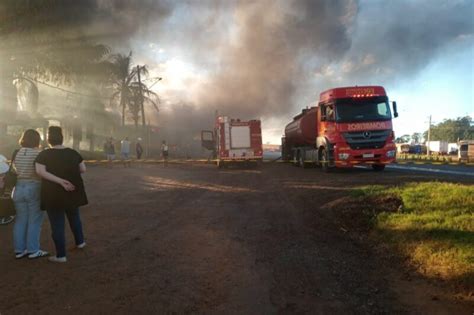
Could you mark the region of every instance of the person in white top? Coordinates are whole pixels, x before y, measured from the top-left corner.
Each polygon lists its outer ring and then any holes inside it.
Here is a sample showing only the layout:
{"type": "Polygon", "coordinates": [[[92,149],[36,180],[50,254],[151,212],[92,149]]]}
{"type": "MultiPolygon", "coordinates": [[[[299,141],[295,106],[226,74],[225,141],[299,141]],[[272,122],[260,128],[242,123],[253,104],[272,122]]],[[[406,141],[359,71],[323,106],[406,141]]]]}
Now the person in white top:
{"type": "Polygon", "coordinates": [[[41,228],[44,218],[44,213],[40,208],[40,196],[41,182],[35,170],[35,160],[39,153],[40,135],[36,130],[30,129],[24,132],[19,142],[21,146],[17,153],[13,162],[13,166],[17,176],[17,182],[13,191],[12,198],[15,205],[16,213],[15,223],[13,229],[13,235],[15,258],[19,259],[27,256],[31,259],[47,256],[49,253],[40,249],[40,238],[41,228]]]}
{"type": "Polygon", "coordinates": [[[168,164],[169,148],[166,142],[167,141],[162,141],[162,145],[161,147],[162,155],[161,153],[163,160],[165,168],[168,164]]]}
{"type": "Polygon", "coordinates": [[[130,166],[130,148],[131,144],[128,137],[125,138],[125,139],[121,141],[121,152],[122,160],[124,160],[124,163],[125,167],[130,166]]]}
{"type": "Polygon", "coordinates": [[[122,158],[125,159],[129,159],[130,151],[130,142],[128,137],[125,138],[125,139],[121,141],[121,150],[122,158]]]}

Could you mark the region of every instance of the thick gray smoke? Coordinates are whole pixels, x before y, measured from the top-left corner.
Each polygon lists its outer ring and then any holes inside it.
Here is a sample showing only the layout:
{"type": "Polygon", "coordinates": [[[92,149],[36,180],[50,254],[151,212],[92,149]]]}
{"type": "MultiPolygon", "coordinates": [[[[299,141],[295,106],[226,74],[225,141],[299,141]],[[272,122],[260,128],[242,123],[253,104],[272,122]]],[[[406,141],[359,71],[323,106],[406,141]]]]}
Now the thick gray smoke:
{"type": "Polygon", "coordinates": [[[0,34],[4,40],[5,36],[15,37],[26,31],[31,31],[36,34],[54,32],[59,35],[67,33],[82,34],[96,40],[118,38],[123,40],[132,36],[144,26],[148,25],[151,21],[156,22],[168,16],[172,11],[172,5],[167,1],[142,0],[138,1],[120,0],[39,0],[34,1],[22,0],[1,0],[0,5],[0,34]]]}
{"type": "MultiPolygon", "coordinates": [[[[274,118],[286,121],[301,108],[315,102],[321,90],[335,86],[373,84],[383,84],[389,88],[417,74],[441,53],[452,47],[472,45],[474,29],[473,19],[474,1],[409,0],[389,1],[355,0],[340,0],[328,1],[316,0],[166,1],[87,0],[83,1],[66,0],[56,2],[60,4],[45,21],[47,27],[79,29],[83,35],[100,43],[109,44],[114,51],[128,52],[132,48],[137,62],[148,61],[151,69],[166,60],[153,61],[156,56],[146,50],[149,43],[154,43],[165,49],[169,60],[177,54],[205,74],[180,92],[174,90],[173,101],[168,101],[171,111],[160,119],[173,126],[172,119],[184,119],[182,115],[194,118],[197,123],[182,127],[182,135],[195,134],[197,129],[210,126],[207,118],[217,109],[222,114],[243,118],[274,118]]],[[[168,94],[160,96],[166,103],[168,94]]],[[[0,18],[4,14],[0,4],[0,18]]],[[[164,77],[162,84],[171,78],[164,77]]]]}
{"type": "Polygon", "coordinates": [[[355,3],[338,1],[305,1],[297,0],[290,2],[262,1],[238,3],[233,9],[234,35],[236,40],[231,40],[216,51],[220,64],[220,70],[205,87],[199,97],[200,102],[229,114],[243,116],[247,118],[263,116],[276,116],[286,114],[299,85],[307,79],[308,71],[311,66],[306,61],[312,61],[314,55],[329,61],[338,61],[351,46],[347,26],[355,12],[355,3]]]}
{"type": "Polygon", "coordinates": [[[215,2],[200,2],[198,6],[188,5],[174,7],[174,13],[183,19],[178,23],[173,23],[174,28],[169,30],[175,40],[170,40],[165,31],[160,33],[164,44],[178,45],[192,57],[195,64],[207,64],[211,68],[210,79],[202,83],[193,96],[193,102],[206,110],[217,109],[222,113],[248,118],[257,117],[286,117],[297,109],[314,102],[322,90],[334,86],[348,85],[379,84],[393,86],[415,75],[449,46],[473,43],[473,1],[398,1],[386,2],[349,0],[345,1],[270,1],[255,1],[215,2]]]}
{"type": "MultiPolygon", "coordinates": [[[[474,1],[407,1],[365,1],[360,3],[358,16],[355,21],[352,36],[352,45],[343,59],[332,65],[338,73],[333,75],[333,79],[339,77],[342,82],[351,84],[370,83],[393,84],[414,76],[442,52],[448,53],[447,49],[452,48],[472,47],[474,31],[474,1]]],[[[332,80],[332,84],[337,84],[337,80],[332,80]]],[[[322,74],[326,73],[323,68],[322,74]]]]}

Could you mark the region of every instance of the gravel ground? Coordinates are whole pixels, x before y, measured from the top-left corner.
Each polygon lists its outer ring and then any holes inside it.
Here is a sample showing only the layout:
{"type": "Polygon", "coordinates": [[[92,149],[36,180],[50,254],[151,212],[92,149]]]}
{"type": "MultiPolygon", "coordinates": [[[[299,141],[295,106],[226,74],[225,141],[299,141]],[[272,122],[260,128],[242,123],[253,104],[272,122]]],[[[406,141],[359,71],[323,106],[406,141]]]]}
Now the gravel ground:
{"type": "MultiPolygon", "coordinates": [[[[45,259],[16,261],[13,257],[11,243],[12,225],[0,226],[0,238],[3,250],[0,254],[1,277],[0,282],[0,314],[56,314],[63,313],[86,314],[212,313],[225,314],[287,314],[302,313],[319,314],[418,313],[441,314],[471,314],[474,307],[472,300],[457,298],[441,285],[412,274],[399,262],[392,262],[371,244],[339,226],[337,218],[339,214],[327,205],[347,196],[352,188],[359,185],[377,184],[392,185],[406,182],[432,180],[434,175],[391,172],[375,173],[363,169],[324,174],[318,169],[299,169],[286,164],[274,163],[255,169],[218,169],[211,165],[171,165],[166,168],[156,165],[111,168],[92,166],[85,178],[91,204],[82,210],[87,246],[84,250],[69,250],[67,264],[51,264],[45,259]]],[[[49,225],[45,220],[42,238],[43,249],[53,251],[49,225]]],[[[447,181],[470,180],[446,176],[447,181]]],[[[69,246],[74,247],[68,230],[69,246]]]]}

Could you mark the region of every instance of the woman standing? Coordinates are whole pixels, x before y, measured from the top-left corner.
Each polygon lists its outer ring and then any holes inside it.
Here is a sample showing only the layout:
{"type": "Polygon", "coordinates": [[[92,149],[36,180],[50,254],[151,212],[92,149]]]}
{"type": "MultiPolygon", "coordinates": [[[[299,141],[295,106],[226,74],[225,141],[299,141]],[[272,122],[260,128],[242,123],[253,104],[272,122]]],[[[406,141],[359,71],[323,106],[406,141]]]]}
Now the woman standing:
{"type": "Polygon", "coordinates": [[[49,127],[48,132],[48,142],[51,148],[40,153],[36,159],[36,172],[42,178],[41,199],[41,209],[47,211],[52,231],[52,236],[56,250],[56,255],[48,259],[53,262],[66,262],[65,219],[66,215],[75,239],[76,248],[84,248],[86,244],[84,240],[82,225],[79,212],[79,207],[88,203],[81,174],[87,170],[80,154],[74,150],[63,146],[63,136],[61,127],[49,127]]]}
{"type": "Polygon", "coordinates": [[[21,147],[16,154],[13,164],[14,169],[17,175],[17,182],[13,191],[12,198],[14,202],[16,210],[16,218],[13,230],[13,234],[15,257],[18,259],[27,256],[31,259],[47,256],[48,252],[40,250],[40,238],[41,226],[44,219],[44,213],[40,208],[40,192],[41,182],[35,171],[35,160],[39,153],[40,136],[38,132],[30,128],[24,132],[19,142],[21,147]]]}

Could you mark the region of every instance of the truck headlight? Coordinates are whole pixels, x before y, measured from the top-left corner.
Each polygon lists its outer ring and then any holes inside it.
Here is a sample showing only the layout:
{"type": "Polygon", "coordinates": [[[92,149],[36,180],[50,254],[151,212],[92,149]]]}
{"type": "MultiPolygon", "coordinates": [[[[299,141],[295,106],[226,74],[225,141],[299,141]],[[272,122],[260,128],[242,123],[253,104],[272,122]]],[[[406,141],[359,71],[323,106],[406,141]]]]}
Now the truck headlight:
{"type": "Polygon", "coordinates": [[[395,157],[396,152],[395,150],[391,150],[386,152],[386,157],[391,158],[395,157]]]}
{"type": "Polygon", "coordinates": [[[339,153],[338,156],[340,160],[347,160],[349,158],[350,154],[348,153],[339,153]]]}

